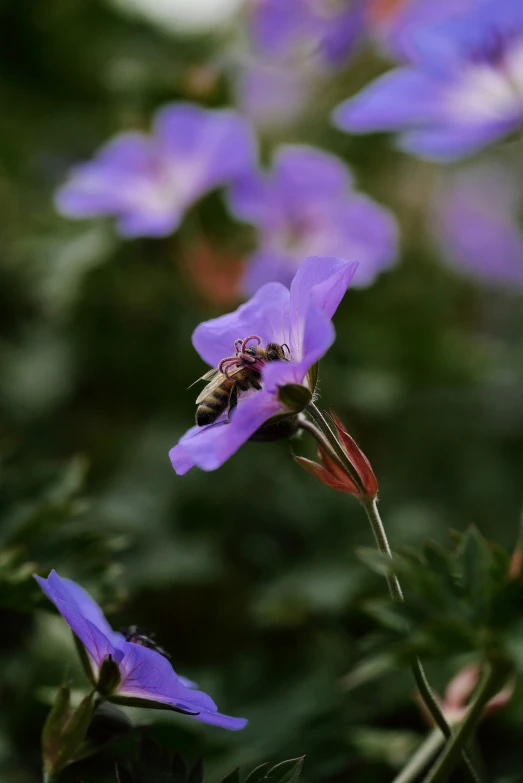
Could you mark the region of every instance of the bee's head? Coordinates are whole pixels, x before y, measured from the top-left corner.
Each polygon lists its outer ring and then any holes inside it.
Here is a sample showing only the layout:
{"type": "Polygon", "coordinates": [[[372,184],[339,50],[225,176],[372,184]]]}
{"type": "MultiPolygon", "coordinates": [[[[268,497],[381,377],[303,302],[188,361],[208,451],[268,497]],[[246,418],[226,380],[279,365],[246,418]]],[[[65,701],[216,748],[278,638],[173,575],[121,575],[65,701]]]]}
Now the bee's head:
{"type": "Polygon", "coordinates": [[[269,361],[288,361],[288,360],[285,354],[285,348],[289,353],[289,349],[286,344],[280,345],[276,343],[269,343],[266,349],[267,357],[269,361]]]}

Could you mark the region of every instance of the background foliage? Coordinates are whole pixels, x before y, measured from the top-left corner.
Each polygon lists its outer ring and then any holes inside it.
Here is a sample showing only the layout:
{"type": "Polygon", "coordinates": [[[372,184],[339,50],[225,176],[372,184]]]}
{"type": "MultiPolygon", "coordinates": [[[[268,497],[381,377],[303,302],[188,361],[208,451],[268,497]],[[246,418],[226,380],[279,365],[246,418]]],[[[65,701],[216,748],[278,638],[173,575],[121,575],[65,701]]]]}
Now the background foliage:
{"type": "MultiPolygon", "coordinates": [[[[205,755],[208,779],[216,782],[236,767],[306,755],[305,781],[388,781],[421,740],[428,726],[413,699],[410,672],[396,669],[346,692],[343,678],[372,650],[377,631],[365,608],[385,591],[384,581],[357,558],[354,547],[370,545],[370,533],[357,503],[314,482],[292,462],[288,443],[249,444],[216,473],[175,476],[166,454],[192,420],[194,392],[185,389],[203,370],[189,339],[197,323],[236,305],[235,281],[251,232],[228,217],[220,194],[212,194],[192,209],[178,234],[165,240],[120,241],[107,221],[68,222],[55,213],[51,196],[72,163],[86,157],[111,134],[126,127],[147,127],[151,113],[160,103],[184,97],[212,107],[231,100],[228,77],[235,64],[232,41],[220,60],[226,34],[182,36],[97,0],[29,0],[1,5],[0,26],[4,33],[0,64],[6,106],[1,127],[0,196],[0,408],[1,412],[0,575],[1,668],[0,778],[11,783],[31,783],[40,779],[40,732],[57,687],[69,678],[78,690],[85,686],[69,632],[31,578],[33,570],[45,574],[52,568],[82,583],[104,605],[115,627],[136,623],[156,631],[161,644],[172,652],[175,668],[210,692],[224,712],[249,717],[249,727],[235,735],[166,713],[129,711],[131,718],[152,724],[152,736],[192,762],[205,755]]],[[[383,137],[347,137],[329,126],[326,109],[381,69],[377,55],[365,51],[311,108],[307,121],[264,133],[264,154],[277,141],[308,142],[333,150],[352,165],[361,186],[392,209],[401,222],[401,255],[398,265],[367,290],[350,290],[336,317],[337,342],[321,366],[322,403],[333,406],[371,460],[380,482],[381,507],[395,549],[433,539],[449,546],[448,531],[475,524],[484,535],[511,550],[518,537],[523,461],[523,314],[519,291],[491,290],[457,274],[438,254],[426,230],[427,206],[441,170],[396,153],[383,137]]],[[[479,730],[487,767],[501,780],[518,771],[523,730],[523,698],[519,687],[510,705],[479,730]]],[[[103,757],[67,772],[63,780],[114,781],[113,766],[103,757]]],[[[440,691],[465,660],[456,653],[428,666],[440,691]]]]}

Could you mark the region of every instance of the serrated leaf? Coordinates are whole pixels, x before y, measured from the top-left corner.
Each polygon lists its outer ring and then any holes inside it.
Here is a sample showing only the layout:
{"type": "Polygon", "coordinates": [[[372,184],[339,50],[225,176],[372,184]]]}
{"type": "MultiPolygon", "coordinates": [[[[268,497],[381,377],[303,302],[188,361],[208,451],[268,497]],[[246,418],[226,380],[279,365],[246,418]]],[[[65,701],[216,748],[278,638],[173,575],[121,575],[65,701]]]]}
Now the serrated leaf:
{"type": "Polygon", "coordinates": [[[266,777],[273,783],[294,783],[299,779],[303,766],[305,756],[303,756],[298,758],[285,761],[276,765],[269,770],[266,777]]]}
{"type": "Polygon", "coordinates": [[[237,768],[222,780],[222,783],[240,783],[240,779],[239,768],[237,768]]]}
{"type": "Polygon", "coordinates": [[[258,783],[265,778],[269,768],[269,762],[265,762],[257,767],[249,773],[244,782],[245,783],[258,783]]]}
{"type": "Polygon", "coordinates": [[[457,554],[457,561],[460,567],[465,592],[479,621],[484,623],[487,619],[491,597],[490,578],[491,559],[487,544],[477,529],[472,527],[467,530],[457,554]]]}
{"type": "Polygon", "coordinates": [[[381,553],[372,547],[358,547],[356,550],[356,554],[360,560],[372,570],[382,576],[390,574],[393,568],[394,559],[381,553]]]}

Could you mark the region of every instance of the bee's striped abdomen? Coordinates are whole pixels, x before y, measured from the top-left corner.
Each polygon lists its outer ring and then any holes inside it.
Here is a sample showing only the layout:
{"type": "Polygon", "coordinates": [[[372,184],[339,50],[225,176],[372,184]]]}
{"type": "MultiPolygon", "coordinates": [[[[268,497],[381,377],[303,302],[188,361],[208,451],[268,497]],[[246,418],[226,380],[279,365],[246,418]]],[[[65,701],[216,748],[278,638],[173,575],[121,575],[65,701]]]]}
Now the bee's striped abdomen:
{"type": "Polygon", "coordinates": [[[213,389],[198,406],[196,412],[196,425],[203,426],[211,424],[216,421],[221,414],[228,406],[232,389],[236,381],[225,378],[220,385],[213,389]]]}

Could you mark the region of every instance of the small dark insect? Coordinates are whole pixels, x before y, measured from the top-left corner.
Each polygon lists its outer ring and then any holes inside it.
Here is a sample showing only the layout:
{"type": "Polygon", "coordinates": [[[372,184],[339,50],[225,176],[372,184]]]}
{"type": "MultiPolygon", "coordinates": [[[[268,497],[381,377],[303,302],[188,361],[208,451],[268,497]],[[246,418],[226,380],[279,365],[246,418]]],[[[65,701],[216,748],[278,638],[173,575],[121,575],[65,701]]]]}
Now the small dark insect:
{"type": "Polygon", "coordinates": [[[134,625],[120,631],[128,642],[140,645],[146,647],[155,651],[167,658],[170,659],[171,655],[156,643],[156,635],[153,633],[147,633],[144,629],[134,625]]]}

